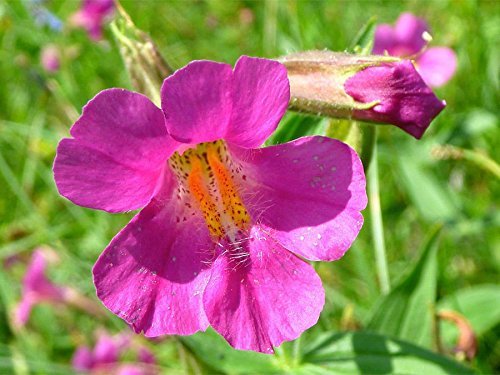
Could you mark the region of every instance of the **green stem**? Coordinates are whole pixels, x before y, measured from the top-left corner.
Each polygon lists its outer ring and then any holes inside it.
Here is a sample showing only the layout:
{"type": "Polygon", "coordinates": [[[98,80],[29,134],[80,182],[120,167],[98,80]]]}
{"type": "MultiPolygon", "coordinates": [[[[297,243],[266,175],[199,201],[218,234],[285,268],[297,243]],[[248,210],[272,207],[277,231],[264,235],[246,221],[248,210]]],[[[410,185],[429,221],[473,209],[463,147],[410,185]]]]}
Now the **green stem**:
{"type": "Polygon", "coordinates": [[[375,251],[376,264],[378,277],[381,288],[382,294],[388,294],[390,290],[390,281],[388,271],[386,252],[383,228],[383,222],[380,202],[379,183],[378,168],[377,145],[375,136],[375,142],[373,146],[373,154],[370,167],[368,171],[368,187],[369,203],[371,219],[371,227],[375,251]]]}

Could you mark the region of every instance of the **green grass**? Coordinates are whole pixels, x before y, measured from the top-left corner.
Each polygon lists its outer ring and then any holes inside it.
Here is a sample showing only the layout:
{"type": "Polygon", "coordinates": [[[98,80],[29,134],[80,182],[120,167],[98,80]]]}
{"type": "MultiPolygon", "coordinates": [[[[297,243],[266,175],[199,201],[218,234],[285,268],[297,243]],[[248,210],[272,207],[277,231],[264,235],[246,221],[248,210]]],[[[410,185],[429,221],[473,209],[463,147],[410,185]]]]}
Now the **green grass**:
{"type": "MultiPolygon", "coordinates": [[[[345,50],[363,25],[373,14],[381,22],[393,22],[402,11],[410,11],[426,18],[432,27],[435,45],[448,45],[458,53],[459,62],[458,73],[448,85],[435,91],[449,105],[419,142],[394,127],[381,127],[379,133],[379,168],[382,211],[391,282],[414,263],[427,234],[437,222],[445,225],[439,250],[438,297],[444,297],[469,286],[497,282],[500,264],[500,215],[498,209],[500,192],[498,179],[479,165],[466,160],[438,160],[431,155],[434,147],[446,144],[476,151],[498,161],[499,131],[500,5],[494,1],[358,1],[288,1],[220,1],[122,1],[138,27],[151,35],[171,66],[178,68],[194,59],[209,59],[234,63],[240,55],[273,57],[294,51],[309,49],[345,50]]],[[[95,299],[90,270],[93,263],[115,233],[130,219],[131,215],[111,215],[77,207],[58,195],[51,170],[57,144],[78,116],[83,105],[99,91],[111,87],[131,88],[117,48],[108,30],[104,42],[93,44],[83,31],[66,28],[60,33],[37,27],[23,2],[4,0],[0,5],[0,262],[15,254],[29,254],[36,246],[47,245],[57,250],[62,262],[51,270],[52,277],[59,282],[75,287],[95,299]],[[55,74],[45,73],[39,63],[40,49],[48,43],[57,44],[63,55],[61,70],[55,74]]],[[[110,315],[100,322],[73,310],[45,307],[36,308],[26,330],[15,331],[0,317],[0,339],[5,331],[5,340],[0,340],[0,374],[3,366],[19,373],[65,373],[75,346],[92,340],[92,331],[104,327],[111,331],[125,330],[125,324],[110,315]]],[[[341,261],[317,266],[327,289],[327,303],[319,324],[313,331],[341,329],[361,325],[380,294],[375,268],[369,216],[366,210],[364,227],[354,246],[341,261]]],[[[500,371],[499,324],[479,339],[479,355],[472,364],[483,372],[500,371]]],[[[0,316],[4,305],[9,315],[19,297],[24,263],[0,272],[0,316]]],[[[152,346],[165,370],[181,371],[190,363],[179,355],[175,340],[152,346]]],[[[64,21],[79,5],[71,1],[51,1],[47,7],[64,21]]]]}

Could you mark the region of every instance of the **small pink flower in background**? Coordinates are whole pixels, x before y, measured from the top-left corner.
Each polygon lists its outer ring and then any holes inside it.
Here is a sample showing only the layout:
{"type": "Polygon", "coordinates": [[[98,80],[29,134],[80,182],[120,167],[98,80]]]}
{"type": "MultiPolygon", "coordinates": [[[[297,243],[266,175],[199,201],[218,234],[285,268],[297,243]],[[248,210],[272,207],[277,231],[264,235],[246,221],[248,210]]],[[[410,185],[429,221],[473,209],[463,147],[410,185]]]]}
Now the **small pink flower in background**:
{"type": "Polygon", "coordinates": [[[84,28],[92,39],[96,41],[102,39],[103,27],[104,22],[112,15],[115,9],[114,0],[83,0],[80,10],[75,13],[71,18],[71,22],[76,26],[84,28]]]}
{"type": "Polygon", "coordinates": [[[60,67],[60,55],[59,51],[57,47],[53,45],[47,45],[42,49],[40,58],[42,67],[49,73],[53,73],[58,71],[60,67]]]}
{"type": "Polygon", "coordinates": [[[387,24],[382,24],[378,26],[376,30],[373,51],[374,54],[382,54],[387,53],[390,55],[410,58],[415,59],[417,69],[426,83],[433,87],[440,87],[453,77],[457,67],[457,58],[455,52],[451,49],[447,47],[436,47],[426,48],[427,42],[423,35],[429,31],[427,23],[423,19],[416,17],[410,13],[402,13],[396,22],[394,28],[387,24]]]}
{"type": "Polygon", "coordinates": [[[43,302],[50,303],[60,303],[65,301],[65,296],[66,292],[65,288],[53,284],[45,275],[48,259],[51,253],[48,250],[36,249],[33,253],[31,260],[23,280],[22,297],[21,301],[17,307],[15,312],[14,321],[17,326],[24,326],[29,319],[32,309],[35,305],[43,302]]]}
{"type": "Polygon", "coordinates": [[[320,279],[312,267],[302,259],[331,261],[342,257],[356,237],[363,223],[361,212],[366,206],[365,178],[362,165],[356,152],[340,141],[318,136],[304,137],[289,143],[265,148],[259,148],[275,130],[289,103],[289,84],[285,67],[276,61],[242,56],[233,70],[230,65],[208,61],[194,61],[165,80],[161,89],[162,109],[157,108],[146,96],[121,89],[110,89],[101,92],[84,107],[82,115],[70,130],[72,138],[60,141],[54,166],[55,179],[60,193],[78,205],[113,212],[124,212],[144,207],[111,242],[95,264],[93,272],[97,294],[106,307],[130,324],[134,330],[150,337],[168,334],[190,335],[211,326],[235,348],[270,353],[285,340],[292,340],[317,322],[324,303],[324,291],[320,279]]]}
{"type": "Polygon", "coordinates": [[[121,355],[130,349],[131,345],[130,337],[126,334],[122,334],[111,336],[105,333],[101,333],[93,349],[86,346],[79,346],[75,352],[72,359],[72,365],[75,371],[92,374],[134,375],[146,375],[157,374],[155,369],[156,361],[154,355],[143,347],[139,347],[139,351],[137,354],[138,363],[134,364],[126,363],[121,363],[120,359],[121,355]],[[142,353],[148,353],[147,357],[142,353]]]}

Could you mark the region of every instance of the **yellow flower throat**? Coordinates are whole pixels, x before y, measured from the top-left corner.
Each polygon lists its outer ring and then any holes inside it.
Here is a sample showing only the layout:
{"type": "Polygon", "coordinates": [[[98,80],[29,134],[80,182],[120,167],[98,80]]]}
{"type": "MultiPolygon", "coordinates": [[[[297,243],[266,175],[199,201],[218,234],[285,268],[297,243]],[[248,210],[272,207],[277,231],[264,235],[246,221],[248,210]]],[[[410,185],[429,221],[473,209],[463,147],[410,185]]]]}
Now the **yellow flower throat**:
{"type": "Polygon", "coordinates": [[[203,143],[180,154],[176,152],[169,160],[169,164],[179,180],[181,194],[188,194],[195,205],[201,212],[212,237],[217,240],[227,236],[233,240],[238,232],[249,228],[250,222],[250,217],[240,197],[235,181],[238,177],[239,169],[230,165],[230,160],[224,141],[216,141],[215,142],[203,143]]]}

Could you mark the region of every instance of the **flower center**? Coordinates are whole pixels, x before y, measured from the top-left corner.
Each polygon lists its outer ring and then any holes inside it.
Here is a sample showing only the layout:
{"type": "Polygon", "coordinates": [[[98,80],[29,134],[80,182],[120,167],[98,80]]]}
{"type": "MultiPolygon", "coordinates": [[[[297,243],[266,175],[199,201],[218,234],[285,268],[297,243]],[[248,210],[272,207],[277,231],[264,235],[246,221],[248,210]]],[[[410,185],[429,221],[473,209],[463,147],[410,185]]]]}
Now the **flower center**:
{"type": "Polygon", "coordinates": [[[201,212],[212,237],[217,240],[226,236],[234,241],[238,233],[249,228],[250,217],[240,197],[235,181],[240,169],[234,166],[223,141],[216,141],[207,143],[202,143],[193,148],[187,150],[180,155],[177,151],[169,160],[169,165],[177,176],[180,186],[179,193],[190,196],[188,197],[201,212]]]}

